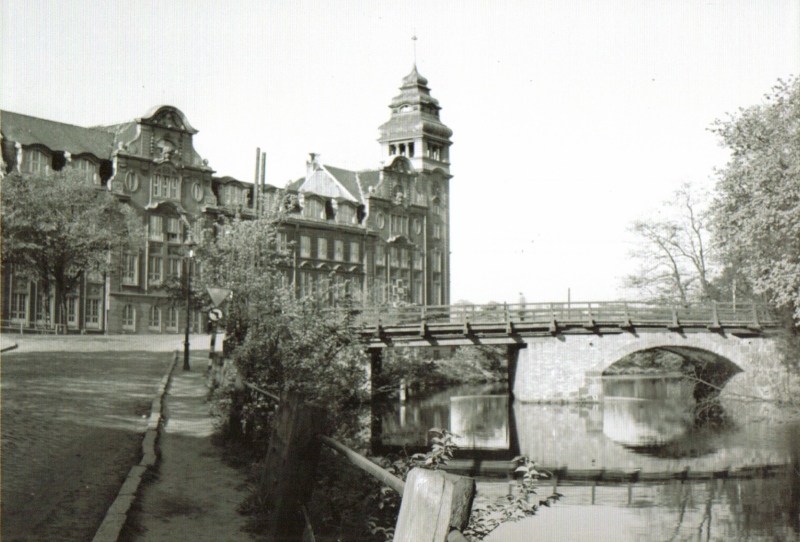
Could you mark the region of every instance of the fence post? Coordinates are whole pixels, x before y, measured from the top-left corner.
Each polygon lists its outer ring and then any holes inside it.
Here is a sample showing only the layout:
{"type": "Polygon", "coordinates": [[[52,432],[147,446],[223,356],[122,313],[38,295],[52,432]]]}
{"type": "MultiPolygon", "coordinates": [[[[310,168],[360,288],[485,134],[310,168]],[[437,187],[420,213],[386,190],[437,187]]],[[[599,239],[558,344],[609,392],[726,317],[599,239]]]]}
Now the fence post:
{"type": "Polygon", "coordinates": [[[324,409],[304,404],[299,396],[290,393],[281,403],[271,437],[265,465],[266,473],[264,486],[269,514],[267,529],[269,539],[282,542],[300,542],[306,524],[301,507],[309,502],[312,492],[321,445],[317,435],[327,431],[327,415],[324,409]]]}
{"type": "Polygon", "coordinates": [[[438,471],[417,468],[410,471],[406,481],[394,536],[393,542],[445,542],[453,530],[461,531],[467,526],[475,492],[475,482],[472,478],[462,477],[438,471]]]}

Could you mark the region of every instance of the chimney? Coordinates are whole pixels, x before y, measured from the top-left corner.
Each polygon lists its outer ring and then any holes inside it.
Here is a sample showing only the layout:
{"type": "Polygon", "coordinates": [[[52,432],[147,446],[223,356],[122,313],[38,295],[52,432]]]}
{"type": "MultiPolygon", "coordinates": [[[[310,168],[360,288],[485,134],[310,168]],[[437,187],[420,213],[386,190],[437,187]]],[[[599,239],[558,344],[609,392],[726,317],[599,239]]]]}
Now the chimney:
{"type": "Polygon", "coordinates": [[[310,178],[317,170],[321,169],[319,161],[319,155],[313,152],[308,154],[310,158],[307,162],[307,171],[306,178],[310,178]]]}

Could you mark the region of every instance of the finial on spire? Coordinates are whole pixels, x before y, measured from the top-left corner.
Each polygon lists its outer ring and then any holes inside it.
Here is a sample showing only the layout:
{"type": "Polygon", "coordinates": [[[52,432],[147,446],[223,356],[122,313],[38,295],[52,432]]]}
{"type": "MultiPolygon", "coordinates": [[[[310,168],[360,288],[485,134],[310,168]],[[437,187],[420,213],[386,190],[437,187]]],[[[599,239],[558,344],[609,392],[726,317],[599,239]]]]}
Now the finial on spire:
{"type": "Polygon", "coordinates": [[[416,32],[415,31],[414,33],[411,39],[412,39],[413,43],[414,63],[414,67],[416,67],[417,56],[416,43],[417,39],[416,32]]]}

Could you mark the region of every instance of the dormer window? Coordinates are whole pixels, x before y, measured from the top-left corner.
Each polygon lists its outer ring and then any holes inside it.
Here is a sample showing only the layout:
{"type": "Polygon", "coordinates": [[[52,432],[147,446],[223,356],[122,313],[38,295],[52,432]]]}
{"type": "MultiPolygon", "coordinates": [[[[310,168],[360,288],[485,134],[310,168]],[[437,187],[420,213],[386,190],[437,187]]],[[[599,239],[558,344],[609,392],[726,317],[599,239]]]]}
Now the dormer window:
{"type": "Polygon", "coordinates": [[[81,175],[86,181],[96,185],[100,184],[99,170],[98,166],[88,159],[72,159],[73,166],[81,175]]]}
{"type": "Polygon", "coordinates": [[[51,171],[51,161],[50,156],[39,150],[35,149],[26,149],[24,153],[23,164],[23,171],[27,173],[41,175],[49,175],[51,171]]]}

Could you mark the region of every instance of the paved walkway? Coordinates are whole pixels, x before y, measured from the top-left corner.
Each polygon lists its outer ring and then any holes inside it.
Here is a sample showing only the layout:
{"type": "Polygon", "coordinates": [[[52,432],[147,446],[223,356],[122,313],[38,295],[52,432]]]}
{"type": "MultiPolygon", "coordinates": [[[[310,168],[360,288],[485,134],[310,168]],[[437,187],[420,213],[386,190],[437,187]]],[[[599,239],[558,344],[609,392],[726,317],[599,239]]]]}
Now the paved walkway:
{"type": "Polygon", "coordinates": [[[212,442],[214,423],[209,411],[205,373],[207,358],[191,357],[192,371],[181,370],[181,360],[177,364],[165,400],[163,412],[166,422],[160,434],[157,445],[159,459],[154,474],[154,480],[141,484],[137,501],[130,513],[131,519],[119,539],[125,541],[152,542],[184,540],[224,542],[232,541],[255,541],[260,539],[243,531],[247,519],[236,511],[248,493],[245,473],[230,466],[223,461],[224,450],[212,442]]]}

